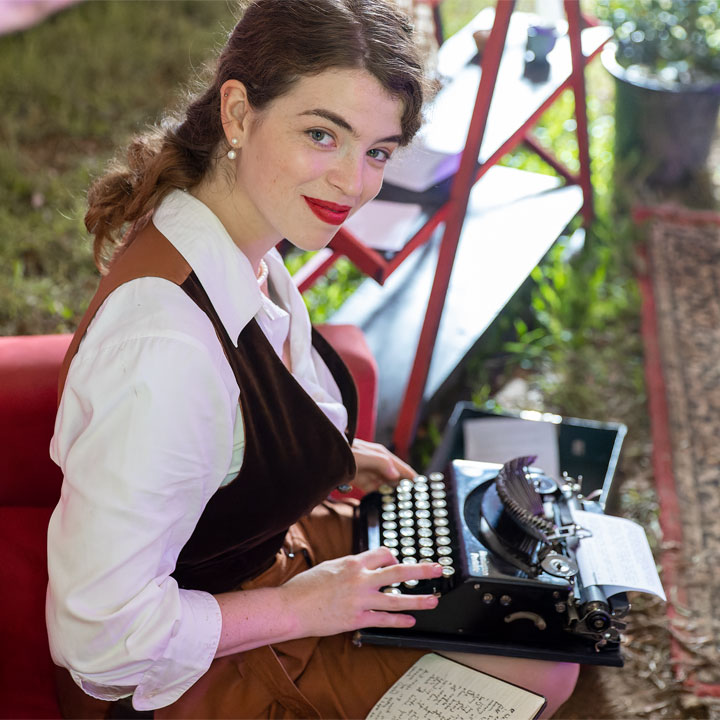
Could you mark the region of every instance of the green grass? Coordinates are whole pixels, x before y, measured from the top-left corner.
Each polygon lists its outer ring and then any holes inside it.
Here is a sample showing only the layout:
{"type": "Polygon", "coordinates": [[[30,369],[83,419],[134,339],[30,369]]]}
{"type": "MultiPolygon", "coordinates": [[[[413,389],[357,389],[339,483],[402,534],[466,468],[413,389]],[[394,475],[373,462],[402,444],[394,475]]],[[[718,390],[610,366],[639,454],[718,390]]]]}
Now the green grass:
{"type": "Polygon", "coordinates": [[[3,111],[0,117],[0,256],[0,334],[60,333],[74,328],[97,283],[89,239],[82,222],[85,210],[85,193],[92,177],[98,175],[117,147],[122,147],[129,137],[159,119],[164,109],[178,102],[184,88],[202,73],[203,65],[224,40],[225,33],[234,23],[231,5],[225,2],[82,2],[25,32],[0,38],[0,83],[3,111]]]}

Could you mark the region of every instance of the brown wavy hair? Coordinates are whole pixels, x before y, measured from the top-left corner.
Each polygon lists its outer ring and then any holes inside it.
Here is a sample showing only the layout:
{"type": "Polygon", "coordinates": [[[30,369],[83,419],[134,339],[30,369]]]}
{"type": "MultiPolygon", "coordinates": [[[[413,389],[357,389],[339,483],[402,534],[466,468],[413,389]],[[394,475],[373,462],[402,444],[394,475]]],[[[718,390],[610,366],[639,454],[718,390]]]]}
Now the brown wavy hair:
{"type": "Polygon", "coordinates": [[[123,244],[123,232],[126,227],[137,227],[144,222],[166,194],[174,188],[189,189],[200,183],[218,158],[227,151],[220,113],[220,88],[227,80],[236,79],[245,84],[250,104],[259,111],[276,98],[287,92],[298,79],[333,68],[365,69],[373,75],[392,96],[401,99],[404,105],[401,144],[408,144],[420,127],[424,85],[422,64],[408,18],[384,0],[250,0],[219,56],[211,84],[194,97],[183,112],[174,118],[167,117],[155,130],[131,140],[124,162],[115,159],[106,173],[93,183],[88,194],[89,208],[85,217],[86,228],[94,237],[94,252],[96,265],[104,273],[116,248],[123,244]]]}

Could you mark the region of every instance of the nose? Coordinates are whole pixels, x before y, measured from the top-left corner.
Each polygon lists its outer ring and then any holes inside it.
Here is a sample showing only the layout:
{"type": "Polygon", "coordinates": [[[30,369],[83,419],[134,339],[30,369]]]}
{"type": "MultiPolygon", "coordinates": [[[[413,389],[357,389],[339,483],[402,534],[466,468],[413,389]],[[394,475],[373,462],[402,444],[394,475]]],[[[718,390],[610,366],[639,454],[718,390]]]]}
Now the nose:
{"type": "Polygon", "coordinates": [[[350,199],[360,198],[362,196],[365,184],[365,175],[366,163],[364,154],[349,152],[339,157],[328,173],[328,181],[342,193],[345,198],[350,199]]]}

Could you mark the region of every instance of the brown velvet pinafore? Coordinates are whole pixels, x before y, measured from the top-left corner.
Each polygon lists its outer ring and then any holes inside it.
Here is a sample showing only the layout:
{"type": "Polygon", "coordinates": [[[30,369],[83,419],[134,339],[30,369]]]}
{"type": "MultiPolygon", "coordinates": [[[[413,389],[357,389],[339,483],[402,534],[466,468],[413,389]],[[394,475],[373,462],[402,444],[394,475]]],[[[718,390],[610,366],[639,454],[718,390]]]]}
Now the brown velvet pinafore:
{"type": "MultiPolygon", "coordinates": [[[[333,373],[348,411],[350,428],[345,439],[286,369],[253,319],[242,331],[235,348],[193,270],[172,245],[150,222],[117,259],[99,288],[71,344],[61,371],[61,392],[69,365],[89,324],[105,298],[121,284],[140,277],[162,277],[180,286],[210,318],[239,384],[246,442],[243,464],[238,476],[211,497],[190,539],[182,549],[173,575],[181,587],[216,593],[232,590],[277,586],[316,563],[352,553],[352,505],[325,501],[330,491],[353,477],[356,468],[348,444],[354,433],[357,399],[349,372],[332,348],[313,330],[313,345],[333,373]]],[[[155,718],[362,718],[383,693],[423,652],[352,645],[350,633],[337,636],[299,639],[260,648],[215,660],[205,675],[170,706],[155,711],[155,718]]]]}

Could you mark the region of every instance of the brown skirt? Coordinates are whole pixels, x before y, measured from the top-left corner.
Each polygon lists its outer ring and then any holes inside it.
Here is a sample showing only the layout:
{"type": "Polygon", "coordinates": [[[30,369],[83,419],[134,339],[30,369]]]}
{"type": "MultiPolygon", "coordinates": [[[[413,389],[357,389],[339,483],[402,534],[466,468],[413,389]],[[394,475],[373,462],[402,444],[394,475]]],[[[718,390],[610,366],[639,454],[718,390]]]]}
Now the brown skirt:
{"type": "MultiPolygon", "coordinates": [[[[363,718],[382,695],[424,652],[404,649],[369,646],[354,647],[350,632],[339,635],[319,638],[305,638],[262,647],[215,660],[205,674],[173,704],[155,711],[156,718],[363,718]]],[[[274,564],[258,577],[242,585],[242,590],[278,586],[308,567],[352,552],[352,504],[326,501],[289,530],[284,547],[277,555],[274,564]]]]}

